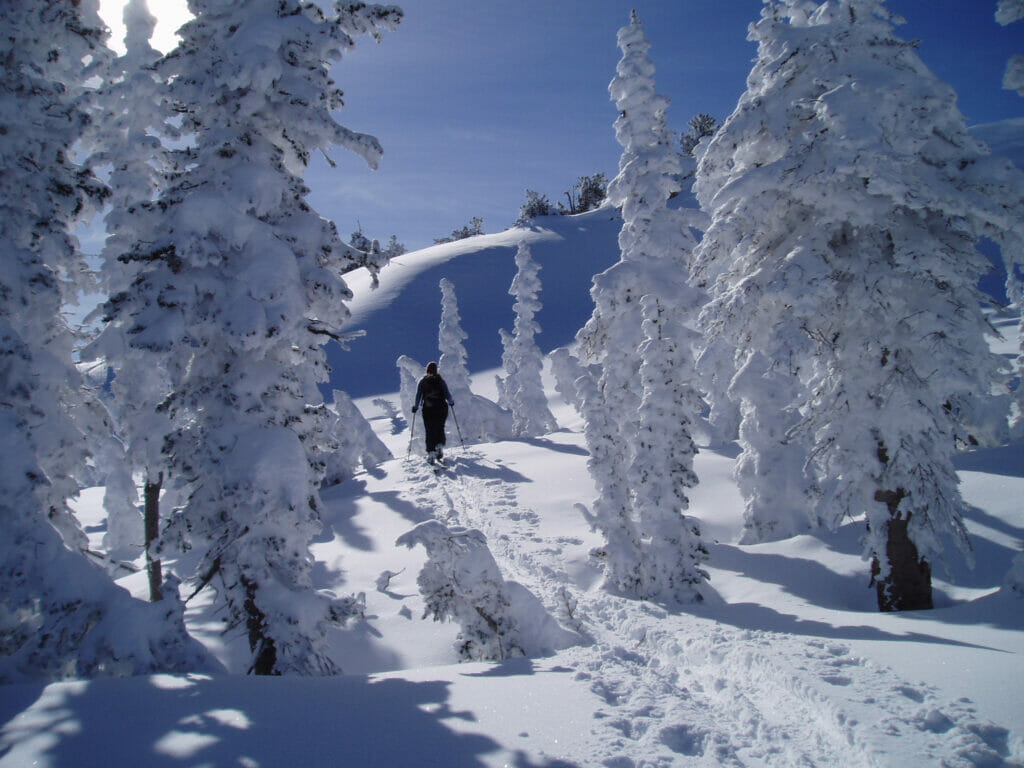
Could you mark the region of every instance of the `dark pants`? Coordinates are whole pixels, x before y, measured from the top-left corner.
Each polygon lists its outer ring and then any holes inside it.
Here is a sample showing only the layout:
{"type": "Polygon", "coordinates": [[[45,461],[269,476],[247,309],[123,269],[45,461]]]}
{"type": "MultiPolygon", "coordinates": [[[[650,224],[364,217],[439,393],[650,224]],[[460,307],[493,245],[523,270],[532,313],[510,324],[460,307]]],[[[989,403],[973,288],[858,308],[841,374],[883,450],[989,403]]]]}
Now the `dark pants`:
{"type": "Polygon", "coordinates": [[[438,445],[446,444],[445,425],[448,413],[448,404],[443,402],[438,406],[424,406],[422,410],[425,434],[426,449],[428,453],[435,450],[438,445]]]}

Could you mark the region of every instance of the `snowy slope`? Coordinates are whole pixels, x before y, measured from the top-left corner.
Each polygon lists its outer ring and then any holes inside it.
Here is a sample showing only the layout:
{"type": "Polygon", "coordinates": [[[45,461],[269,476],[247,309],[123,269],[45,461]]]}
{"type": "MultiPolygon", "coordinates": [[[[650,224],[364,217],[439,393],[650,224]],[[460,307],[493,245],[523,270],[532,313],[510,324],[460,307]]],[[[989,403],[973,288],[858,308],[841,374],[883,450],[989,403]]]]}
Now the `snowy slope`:
{"type": "MultiPolygon", "coordinates": [[[[860,524],[853,522],[836,535],[804,536],[772,544],[739,546],[742,504],[731,480],[732,453],[701,450],[691,508],[711,546],[712,601],[682,610],[619,598],[604,591],[586,553],[597,541],[573,506],[594,497],[579,418],[548,388],[561,430],[541,438],[461,447],[449,427],[452,470],[436,477],[409,448],[409,426],[398,414],[394,357],[405,352],[424,361],[435,356],[440,276],[455,281],[480,393],[492,391],[498,326],[511,327],[512,253],[524,235],[542,267],[545,349],[568,342],[590,309],[585,293],[592,273],[612,262],[616,220],[600,212],[583,217],[547,219],[535,231],[486,236],[410,254],[385,271],[379,291],[349,280],[356,293],[351,328],[367,328],[366,350],[354,346],[346,365],[363,374],[348,389],[397,458],[324,493],[324,529],[314,546],[317,586],[343,594],[365,592],[368,619],[333,635],[335,657],[348,674],[336,679],[255,679],[242,676],[242,636],[223,636],[201,595],[189,607],[190,630],[217,654],[232,674],[0,687],[0,767],[40,766],[614,766],[1024,766],[1024,603],[999,591],[1011,559],[1024,543],[1024,454],[1020,445],[962,455],[958,460],[978,566],[971,572],[952,556],[948,573],[936,568],[936,610],[913,614],[879,615],[859,551],[860,524]],[[551,653],[497,663],[460,663],[453,645],[458,627],[425,620],[416,578],[426,553],[396,545],[396,538],[429,518],[482,530],[504,576],[528,589],[563,627],[561,635],[537,620],[531,638],[551,653]],[[476,291],[484,304],[470,310],[462,296],[476,291]],[[375,585],[384,570],[396,573],[380,590],[375,585]]],[[[79,502],[79,513],[96,542],[102,537],[101,489],[91,489],[79,502]]],[[[140,596],[147,592],[143,575],[121,581],[140,596]]],[[[1012,342],[994,342],[1005,355],[1013,352],[1012,342]]]]}
{"type": "Polygon", "coordinates": [[[346,332],[363,331],[366,335],[351,342],[349,352],[330,347],[331,385],[355,397],[398,389],[397,357],[407,355],[425,364],[438,358],[437,332],[441,311],[440,278],[447,277],[455,286],[461,317],[473,319],[466,344],[471,371],[499,367],[501,358],[500,328],[511,330],[514,318],[509,288],[515,273],[514,255],[520,240],[529,243],[534,260],[540,265],[544,307],[537,318],[543,330],[536,339],[544,353],[570,342],[593,308],[589,296],[591,276],[618,260],[617,234],[622,221],[615,209],[604,208],[574,217],[540,217],[531,228],[514,228],[499,234],[479,236],[406,254],[393,260],[380,274],[380,287],[372,291],[366,271],[356,272],[346,279],[355,296],[346,332]]]}

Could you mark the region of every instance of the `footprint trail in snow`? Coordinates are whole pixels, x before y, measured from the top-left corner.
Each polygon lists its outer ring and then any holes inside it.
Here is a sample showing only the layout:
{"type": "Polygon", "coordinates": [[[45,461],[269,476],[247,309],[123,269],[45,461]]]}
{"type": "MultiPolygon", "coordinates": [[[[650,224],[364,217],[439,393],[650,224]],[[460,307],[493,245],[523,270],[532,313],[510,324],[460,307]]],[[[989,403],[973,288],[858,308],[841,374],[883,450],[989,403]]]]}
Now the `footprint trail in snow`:
{"type": "Polygon", "coordinates": [[[583,763],[618,768],[679,765],[712,766],[881,766],[904,765],[1005,766],[1022,765],[1010,753],[1007,729],[977,719],[969,701],[940,701],[933,688],[904,682],[894,671],[853,655],[845,644],[820,638],[731,627],[713,619],[717,607],[672,610],[611,594],[596,584],[589,588],[575,583],[566,571],[562,537],[545,535],[539,515],[520,505],[515,483],[502,480],[502,467],[473,449],[448,458],[449,467],[436,475],[422,460],[408,459],[403,465],[412,499],[444,523],[482,530],[506,580],[518,581],[540,599],[553,617],[593,641],[558,653],[558,664],[571,668],[599,699],[589,739],[594,751],[583,763]]]}

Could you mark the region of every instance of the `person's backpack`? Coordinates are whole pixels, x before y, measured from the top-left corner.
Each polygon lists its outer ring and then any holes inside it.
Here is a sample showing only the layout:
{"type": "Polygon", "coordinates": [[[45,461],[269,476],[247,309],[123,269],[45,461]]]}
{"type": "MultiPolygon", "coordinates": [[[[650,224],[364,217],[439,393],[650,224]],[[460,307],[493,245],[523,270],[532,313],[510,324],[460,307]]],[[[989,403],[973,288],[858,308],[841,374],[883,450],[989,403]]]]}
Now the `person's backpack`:
{"type": "Polygon", "coordinates": [[[424,378],[423,397],[423,406],[433,408],[441,406],[444,402],[444,389],[439,375],[429,375],[424,378]]]}

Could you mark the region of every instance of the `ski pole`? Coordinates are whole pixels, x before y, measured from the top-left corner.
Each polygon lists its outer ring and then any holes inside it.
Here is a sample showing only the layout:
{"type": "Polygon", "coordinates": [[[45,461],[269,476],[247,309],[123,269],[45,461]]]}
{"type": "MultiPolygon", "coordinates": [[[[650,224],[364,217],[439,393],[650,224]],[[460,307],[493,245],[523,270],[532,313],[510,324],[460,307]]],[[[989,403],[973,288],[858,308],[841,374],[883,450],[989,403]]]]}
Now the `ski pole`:
{"type": "Polygon", "coordinates": [[[452,405],[451,410],[454,422],[456,426],[457,432],[459,436],[461,447],[465,449],[464,441],[459,426],[456,414],[454,405],[452,405]]]}
{"type": "Polygon", "coordinates": [[[413,410],[412,417],[411,432],[410,439],[407,451],[407,457],[411,455],[411,451],[415,436],[416,413],[413,410]]]}

